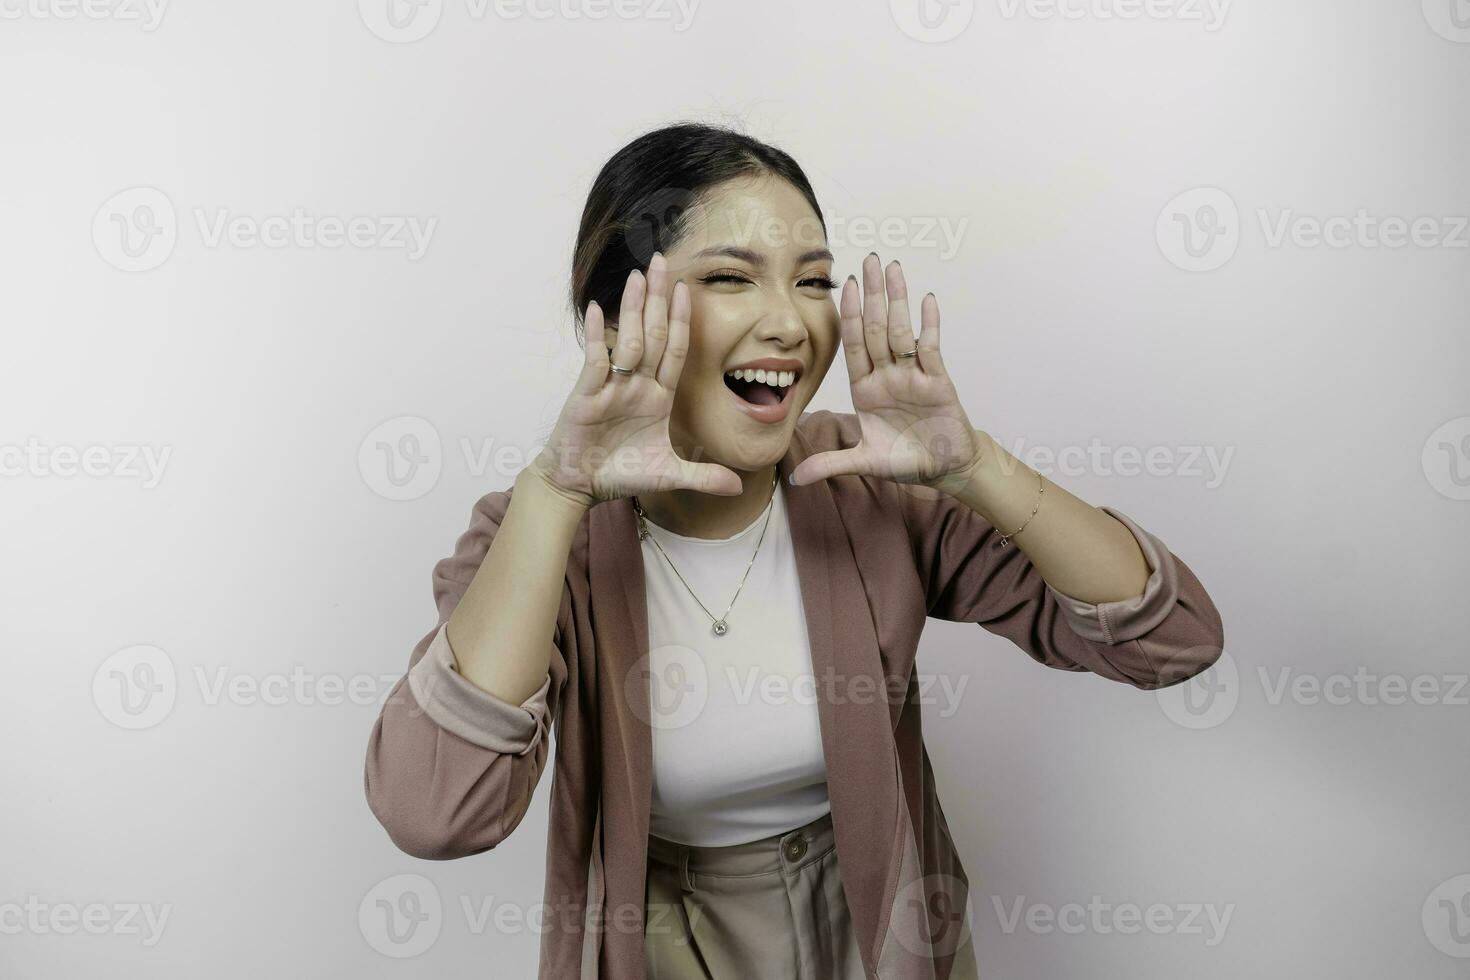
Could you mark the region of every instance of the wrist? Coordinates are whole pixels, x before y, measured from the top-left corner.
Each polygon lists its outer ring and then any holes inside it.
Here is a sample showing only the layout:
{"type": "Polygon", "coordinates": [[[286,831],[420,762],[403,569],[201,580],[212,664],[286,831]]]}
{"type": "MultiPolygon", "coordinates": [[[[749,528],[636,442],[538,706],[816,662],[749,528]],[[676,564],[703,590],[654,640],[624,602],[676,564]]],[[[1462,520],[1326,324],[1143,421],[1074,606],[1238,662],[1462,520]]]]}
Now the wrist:
{"type": "Polygon", "coordinates": [[[1002,498],[1007,481],[1015,477],[1019,468],[1019,461],[1004,451],[998,442],[985,431],[975,429],[975,438],[980,447],[980,454],[965,472],[964,482],[954,495],[987,520],[994,524],[996,518],[994,502],[1002,498]]]}
{"type": "Polygon", "coordinates": [[[524,486],[529,486],[531,492],[565,508],[578,519],[596,502],[587,495],[566,489],[558,484],[553,477],[543,458],[538,456],[517,475],[515,482],[517,490],[524,486]]]}

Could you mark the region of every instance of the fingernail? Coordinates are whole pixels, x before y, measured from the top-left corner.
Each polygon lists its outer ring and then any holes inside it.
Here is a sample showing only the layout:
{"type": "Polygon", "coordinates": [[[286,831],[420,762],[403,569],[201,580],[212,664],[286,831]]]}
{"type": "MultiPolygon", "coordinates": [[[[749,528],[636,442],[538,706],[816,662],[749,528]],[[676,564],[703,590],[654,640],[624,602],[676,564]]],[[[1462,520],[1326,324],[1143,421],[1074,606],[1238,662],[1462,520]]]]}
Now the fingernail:
{"type": "Polygon", "coordinates": [[[788,484],[795,486],[794,472],[788,475],[788,484]]]}
{"type": "Polygon", "coordinates": [[[877,258],[878,254],[874,251],[869,253],[869,256],[877,258]]]}

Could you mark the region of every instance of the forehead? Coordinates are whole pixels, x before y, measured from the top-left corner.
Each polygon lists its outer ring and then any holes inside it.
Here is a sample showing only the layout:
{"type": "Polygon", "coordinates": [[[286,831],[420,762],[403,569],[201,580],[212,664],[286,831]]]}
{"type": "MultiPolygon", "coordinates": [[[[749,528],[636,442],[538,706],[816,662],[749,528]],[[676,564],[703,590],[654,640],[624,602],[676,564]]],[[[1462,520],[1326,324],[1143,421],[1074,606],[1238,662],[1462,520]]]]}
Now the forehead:
{"type": "Polygon", "coordinates": [[[689,258],[708,248],[730,245],[777,257],[798,255],[828,245],[821,221],[802,193],[785,179],[763,174],[740,178],[711,187],[690,209],[685,237],[670,253],[670,259],[689,258]]]}

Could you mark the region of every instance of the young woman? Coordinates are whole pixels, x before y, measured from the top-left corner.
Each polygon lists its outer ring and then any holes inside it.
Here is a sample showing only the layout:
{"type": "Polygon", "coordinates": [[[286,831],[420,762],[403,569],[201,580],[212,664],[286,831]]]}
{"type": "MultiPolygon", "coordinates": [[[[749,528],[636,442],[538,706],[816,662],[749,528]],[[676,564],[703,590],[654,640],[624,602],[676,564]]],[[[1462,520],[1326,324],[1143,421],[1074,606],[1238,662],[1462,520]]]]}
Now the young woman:
{"type": "Polygon", "coordinates": [[[944,978],[976,975],[965,913],[968,891],[922,741],[914,656],[926,617],[978,623],[1046,665],[1155,689],[1203,672],[1223,651],[1222,620],[1198,579],[1161,541],[1115,510],[1091,506],[1020,463],[969,421],[941,356],[939,304],[925,295],[915,336],[903,270],[872,255],[839,287],[820,209],[805,174],[786,153],[733,131],[680,124],[640,136],[606,163],[589,194],[576,245],[572,297],[585,325],[585,362],[545,449],[508,489],[483,496],[453,553],[433,570],[438,623],[419,643],[372,733],[365,772],[369,805],[400,849],[427,860],[478,854],[505,840],[523,818],[556,734],[540,976],[550,978],[944,978]],[[842,347],[854,412],[804,412],[842,347]]]}

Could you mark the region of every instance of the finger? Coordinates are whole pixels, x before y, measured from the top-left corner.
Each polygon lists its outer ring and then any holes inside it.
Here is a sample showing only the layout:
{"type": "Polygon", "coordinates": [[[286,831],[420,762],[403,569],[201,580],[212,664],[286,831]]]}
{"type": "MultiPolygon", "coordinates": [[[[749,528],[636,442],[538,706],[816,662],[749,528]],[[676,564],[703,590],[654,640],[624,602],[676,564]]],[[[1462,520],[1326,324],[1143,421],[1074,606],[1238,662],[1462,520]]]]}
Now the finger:
{"type": "Polygon", "coordinates": [[[659,384],[671,390],[675,389],[688,353],[689,341],[689,324],[691,304],[688,286],[682,279],[673,286],[669,318],[668,337],[656,376],[659,384]]]}
{"type": "Polygon", "coordinates": [[[727,496],[734,496],[743,493],[743,482],[733,470],[717,464],[701,463],[682,461],[678,478],[681,488],[693,489],[701,492],[727,496]]]}
{"type": "Polygon", "coordinates": [[[668,327],[669,277],[666,258],[659,252],[655,252],[650,262],[647,278],[647,290],[642,312],[644,347],[638,367],[638,372],[651,376],[655,375],[666,343],[668,327]]]}
{"type": "Polygon", "coordinates": [[[868,353],[875,369],[893,361],[888,337],[886,301],[881,262],[875,253],[870,253],[863,261],[863,311],[864,337],[868,353]]]}
{"type": "Polygon", "coordinates": [[[840,302],[840,332],[849,379],[854,382],[870,373],[873,369],[863,332],[862,309],[859,287],[856,277],[849,276],[843,287],[840,302]]]}
{"type": "Polygon", "coordinates": [[[931,291],[921,300],[921,328],[917,343],[919,350],[918,359],[923,370],[927,373],[942,375],[946,373],[940,350],[940,317],[937,299],[931,291]]]}
{"type": "Polygon", "coordinates": [[[888,308],[887,327],[888,325],[887,342],[892,353],[896,354],[914,349],[915,345],[911,320],[907,302],[906,282],[899,262],[895,260],[887,268],[885,274],[885,283],[888,308]]]}
{"type": "Polygon", "coordinates": [[[827,451],[813,454],[802,461],[792,472],[792,485],[801,486],[841,475],[854,474],[866,474],[868,470],[865,454],[857,447],[847,449],[827,451]]]}
{"type": "Polygon", "coordinates": [[[641,319],[646,284],[642,273],[635,268],[628,276],[622,295],[617,331],[616,345],[611,356],[612,363],[620,367],[635,368],[640,364],[642,354],[643,338],[641,319]]]}
{"type": "Polygon", "coordinates": [[[585,332],[584,364],[575,385],[575,391],[584,394],[594,392],[604,383],[609,373],[609,352],[606,346],[604,330],[604,318],[599,304],[593,299],[588,305],[584,318],[585,332]]]}

